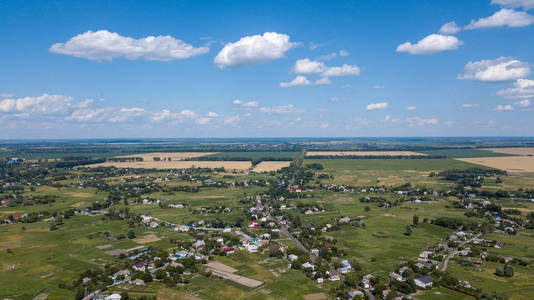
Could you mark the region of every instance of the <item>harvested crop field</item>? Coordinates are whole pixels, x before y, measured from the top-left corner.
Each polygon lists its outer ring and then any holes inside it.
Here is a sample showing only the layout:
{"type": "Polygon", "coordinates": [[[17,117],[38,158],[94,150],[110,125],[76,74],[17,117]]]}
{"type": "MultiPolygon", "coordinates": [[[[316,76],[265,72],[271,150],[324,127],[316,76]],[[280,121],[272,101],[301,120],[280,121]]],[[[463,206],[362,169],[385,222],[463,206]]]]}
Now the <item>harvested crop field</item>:
{"type": "Polygon", "coordinates": [[[263,284],[263,282],[253,279],[235,274],[234,274],[237,270],[233,268],[223,264],[219,262],[210,262],[206,265],[208,270],[212,272],[212,274],[228,280],[233,281],[239,284],[246,286],[250,288],[255,288],[263,284]]]}
{"type": "Polygon", "coordinates": [[[488,150],[493,152],[500,153],[510,154],[526,156],[530,155],[534,155],[534,147],[527,147],[523,148],[491,148],[485,149],[483,150],[488,150]]]}
{"type": "Polygon", "coordinates": [[[327,156],[384,156],[426,156],[427,154],[420,153],[409,151],[314,151],[306,153],[306,157],[327,156]]]}
{"type": "Polygon", "coordinates": [[[523,172],[527,173],[534,172],[534,157],[528,156],[512,156],[508,157],[492,157],[480,158],[482,157],[474,158],[457,158],[457,160],[494,168],[499,169],[505,170],[509,172],[523,172]]]}
{"type": "Polygon", "coordinates": [[[287,161],[263,161],[254,167],[252,171],[257,172],[263,172],[276,171],[289,166],[291,162],[287,161]]]}
{"type": "Polygon", "coordinates": [[[154,242],[161,240],[160,238],[153,234],[149,234],[149,235],[142,237],[132,239],[135,243],[142,244],[154,242]]]}
{"type": "Polygon", "coordinates": [[[155,156],[163,161],[164,159],[173,161],[176,160],[181,160],[198,157],[210,155],[217,154],[217,152],[153,152],[155,153],[132,154],[133,155],[118,156],[114,158],[124,158],[139,157],[143,158],[143,161],[154,161],[155,156]]]}
{"type": "Polygon", "coordinates": [[[106,167],[129,168],[160,169],[176,169],[199,168],[224,168],[227,170],[248,170],[252,165],[250,161],[174,161],[170,161],[149,161],[127,162],[107,162],[96,164],[88,165],[88,167],[106,167]]]}
{"type": "Polygon", "coordinates": [[[303,296],[304,299],[307,300],[326,300],[327,298],[327,296],[323,293],[316,293],[314,294],[308,294],[303,296]]]}

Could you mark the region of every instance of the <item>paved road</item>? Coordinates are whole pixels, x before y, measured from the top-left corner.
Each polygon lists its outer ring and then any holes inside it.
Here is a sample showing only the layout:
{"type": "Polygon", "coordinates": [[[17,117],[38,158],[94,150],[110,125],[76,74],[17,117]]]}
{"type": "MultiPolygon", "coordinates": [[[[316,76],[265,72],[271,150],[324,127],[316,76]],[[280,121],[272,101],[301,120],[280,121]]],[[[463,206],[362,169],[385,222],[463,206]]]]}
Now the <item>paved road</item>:
{"type": "Polygon", "coordinates": [[[480,233],[470,239],[465,241],[458,245],[459,246],[452,250],[451,251],[444,261],[443,264],[441,271],[446,271],[450,259],[456,255],[458,251],[458,248],[462,247],[466,244],[470,242],[474,239],[479,237],[482,234],[480,233]]]}
{"type": "Polygon", "coordinates": [[[286,236],[295,243],[296,246],[303,251],[304,251],[307,253],[309,253],[308,249],[307,249],[295,238],[292,235],[287,229],[286,227],[281,225],[280,228],[280,232],[286,236]]]}

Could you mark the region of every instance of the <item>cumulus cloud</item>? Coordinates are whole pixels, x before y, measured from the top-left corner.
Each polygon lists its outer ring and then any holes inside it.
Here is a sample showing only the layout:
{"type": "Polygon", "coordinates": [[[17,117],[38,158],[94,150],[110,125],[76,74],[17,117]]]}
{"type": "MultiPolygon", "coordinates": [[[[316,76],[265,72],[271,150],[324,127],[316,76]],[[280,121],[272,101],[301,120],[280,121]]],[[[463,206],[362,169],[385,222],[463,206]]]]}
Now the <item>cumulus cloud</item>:
{"type": "Polygon", "coordinates": [[[338,67],[331,67],[324,71],[321,75],[325,77],[345,76],[354,75],[359,75],[360,73],[360,68],[357,66],[353,65],[343,64],[342,66],[338,67]]]}
{"type": "Polygon", "coordinates": [[[500,5],[505,7],[516,8],[522,8],[527,10],[530,9],[534,8],[534,0],[492,0],[491,3],[494,4],[500,5]]]}
{"type": "Polygon", "coordinates": [[[470,62],[464,66],[465,73],[457,76],[458,79],[466,79],[489,82],[500,82],[514,80],[530,75],[530,68],[528,64],[512,58],[510,57],[501,57],[491,60],[485,60],[470,62]]]}
{"type": "Polygon", "coordinates": [[[305,76],[300,75],[295,77],[292,81],[288,82],[281,82],[279,85],[284,88],[297,86],[318,85],[324,85],[331,84],[330,78],[326,77],[319,79],[314,82],[312,82],[305,77],[305,76]]]}
{"type": "Polygon", "coordinates": [[[72,106],[72,98],[64,95],[50,95],[45,93],[37,97],[26,97],[14,99],[8,98],[0,101],[0,113],[21,113],[29,115],[49,115],[66,113],[72,106]]]}
{"type": "Polygon", "coordinates": [[[208,112],[207,116],[213,118],[219,117],[219,114],[215,112],[208,112]]]}
{"type": "Polygon", "coordinates": [[[272,32],[266,32],[262,35],[244,36],[237,42],[226,44],[223,48],[217,55],[214,60],[215,64],[220,68],[227,68],[248,66],[281,58],[285,55],[285,52],[299,44],[290,41],[289,35],[272,32]]]}
{"type": "Polygon", "coordinates": [[[309,85],[312,83],[304,76],[298,75],[300,76],[296,76],[292,81],[288,82],[284,82],[280,83],[280,87],[285,87],[302,86],[309,85]]]}
{"type": "Polygon", "coordinates": [[[509,88],[498,91],[497,94],[506,98],[512,99],[523,98],[534,98],[534,80],[524,79],[517,79],[514,83],[512,88],[509,88]]]}
{"type": "Polygon", "coordinates": [[[109,122],[116,123],[129,121],[133,118],[142,116],[146,113],[146,109],[135,107],[131,107],[133,108],[122,108],[116,111],[113,111],[108,119],[109,122]]]}
{"type": "Polygon", "coordinates": [[[506,111],[510,111],[514,110],[514,107],[511,105],[497,105],[494,110],[500,112],[506,111]]]}
{"type": "Polygon", "coordinates": [[[407,118],[408,124],[408,125],[412,127],[417,126],[433,125],[437,125],[438,124],[438,120],[435,118],[428,118],[428,119],[417,117],[407,118]]]}
{"type": "Polygon", "coordinates": [[[329,78],[328,77],[324,77],[324,78],[319,79],[314,82],[315,85],[324,85],[331,84],[331,82],[329,78]]]}
{"type": "Polygon", "coordinates": [[[528,107],[532,104],[531,103],[529,100],[525,99],[514,103],[515,106],[517,107],[521,107],[523,108],[528,107]]]}
{"type": "Polygon", "coordinates": [[[366,106],[366,110],[368,111],[372,110],[385,109],[389,107],[389,106],[387,102],[382,102],[378,103],[371,103],[366,106]]]}
{"type": "Polygon", "coordinates": [[[161,122],[175,117],[175,113],[174,115],[170,110],[166,109],[164,109],[160,111],[155,113],[154,114],[152,118],[153,121],[157,122],[161,122]]]}
{"type": "Polygon", "coordinates": [[[109,109],[99,108],[95,109],[81,109],[74,111],[71,115],[66,118],[68,120],[72,120],[80,122],[99,121],[103,121],[106,116],[110,113],[109,109]]]}
{"type": "Polygon", "coordinates": [[[258,101],[245,101],[238,99],[237,99],[233,101],[233,104],[238,105],[245,108],[252,108],[260,106],[258,101]]]}
{"type": "Polygon", "coordinates": [[[91,60],[104,61],[111,61],[116,58],[123,57],[130,60],[135,60],[141,58],[158,61],[168,61],[178,59],[183,59],[209,52],[209,47],[195,47],[171,36],[149,36],[138,39],[122,36],[117,33],[104,30],[98,31],[88,31],[71,38],[67,42],[54,44],[50,47],[49,51],[53,53],[68,55],[91,60]]]}
{"type": "Polygon", "coordinates": [[[301,59],[297,60],[293,68],[293,72],[297,74],[302,74],[319,73],[323,72],[326,68],[325,64],[323,62],[317,61],[313,61],[307,58],[303,59],[301,59]]]}
{"type": "Polygon", "coordinates": [[[371,87],[374,89],[382,89],[385,87],[379,84],[376,84],[371,87]]]}
{"type": "Polygon", "coordinates": [[[407,52],[414,55],[427,54],[431,54],[443,51],[450,50],[455,50],[464,43],[454,36],[449,35],[435,34],[431,34],[414,44],[407,42],[402,44],[397,47],[396,52],[407,52]]]}
{"type": "Polygon", "coordinates": [[[416,110],[416,106],[409,106],[408,105],[407,110],[412,111],[416,110]]]}
{"type": "Polygon", "coordinates": [[[472,20],[464,29],[468,30],[481,28],[502,27],[506,26],[509,27],[519,27],[528,26],[534,23],[534,17],[526,12],[522,11],[517,11],[510,9],[503,8],[499,11],[488,17],[477,20],[472,20]]]}
{"type": "Polygon", "coordinates": [[[457,24],[453,21],[443,24],[439,31],[440,34],[445,35],[451,35],[455,34],[461,30],[461,28],[457,26],[457,24]]]}
{"type": "Polygon", "coordinates": [[[230,117],[229,117],[224,120],[224,124],[227,125],[234,126],[238,124],[240,120],[240,116],[238,115],[230,117]]]}

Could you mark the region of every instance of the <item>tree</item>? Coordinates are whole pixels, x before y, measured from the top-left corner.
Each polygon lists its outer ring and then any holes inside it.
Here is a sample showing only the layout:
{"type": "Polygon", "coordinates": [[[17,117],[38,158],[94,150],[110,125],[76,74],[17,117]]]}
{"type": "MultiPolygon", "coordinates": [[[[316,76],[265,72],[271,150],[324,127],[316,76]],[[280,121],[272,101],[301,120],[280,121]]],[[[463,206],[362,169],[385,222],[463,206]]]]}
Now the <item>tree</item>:
{"type": "Polygon", "coordinates": [[[418,215],[414,215],[413,218],[413,225],[416,226],[417,226],[419,222],[419,218],[418,215]]]}
{"type": "Polygon", "coordinates": [[[128,233],[128,238],[130,239],[134,239],[136,236],[134,231],[133,230],[129,230],[128,233]]]}

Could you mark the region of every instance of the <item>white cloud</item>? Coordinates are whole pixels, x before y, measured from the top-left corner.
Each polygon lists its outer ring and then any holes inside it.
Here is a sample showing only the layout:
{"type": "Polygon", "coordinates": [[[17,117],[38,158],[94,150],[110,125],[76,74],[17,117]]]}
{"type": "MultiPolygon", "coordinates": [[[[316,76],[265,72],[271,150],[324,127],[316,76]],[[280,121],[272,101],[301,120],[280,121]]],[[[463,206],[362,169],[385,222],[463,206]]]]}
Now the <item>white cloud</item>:
{"type": "Polygon", "coordinates": [[[156,122],[160,122],[174,117],[175,116],[171,111],[167,109],[164,109],[159,112],[157,112],[153,115],[152,120],[156,122]]]}
{"type": "Polygon", "coordinates": [[[503,8],[499,11],[488,17],[477,20],[471,20],[470,25],[465,26],[465,30],[482,28],[501,27],[505,26],[510,27],[521,27],[530,25],[534,23],[534,16],[531,15],[523,11],[517,11],[510,9],[503,8]]]}
{"type": "Polygon", "coordinates": [[[285,87],[302,86],[309,85],[312,83],[304,76],[298,75],[300,76],[296,76],[292,81],[288,82],[284,82],[280,83],[280,87],[285,87]]]}
{"type": "Polygon", "coordinates": [[[3,98],[14,98],[15,96],[14,94],[8,93],[1,93],[0,95],[0,99],[3,98]]]}
{"type": "Polygon", "coordinates": [[[335,53],[332,53],[320,56],[316,59],[320,60],[330,60],[336,57],[337,57],[337,53],[333,52],[335,53]]]}
{"type": "Polygon", "coordinates": [[[224,124],[227,125],[235,126],[236,125],[239,123],[240,119],[239,115],[237,115],[228,118],[224,120],[224,124]]]}
{"type": "Polygon", "coordinates": [[[344,57],[345,56],[349,56],[350,54],[350,52],[344,49],[343,49],[339,51],[339,55],[344,57]]]}
{"type": "Polygon", "coordinates": [[[417,55],[422,54],[431,54],[443,51],[450,50],[455,50],[464,43],[454,36],[437,34],[431,34],[419,41],[415,44],[411,44],[409,41],[398,46],[396,50],[398,52],[407,52],[411,54],[417,55]]]}
{"type": "Polygon", "coordinates": [[[461,30],[461,28],[457,26],[457,24],[453,21],[443,24],[439,31],[440,34],[445,35],[451,35],[455,34],[461,30]]]}
{"type": "Polygon", "coordinates": [[[515,106],[518,107],[524,107],[522,108],[528,107],[532,104],[531,103],[529,100],[525,99],[514,103],[515,106]]]}
{"type": "Polygon", "coordinates": [[[233,104],[238,105],[245,108],[252,108],[260,106],[258,101],[245,101],[238,99],[237,99],[233,101],[233,104]]]}
{"type": "Polygon", "coordinates": [[[265,113],[276,114],[283,114],[296,113],[300,113],[303,111],[297,110],[296,110],[294,105],[293,104],[290,104],[286,105],[279,106],[265,107],[261,107],[260,110],[261,111],[265,113]]]}
{"type": "Polygon", "coordinates": [[[389,107],[388,103],[386,102],[382,102],[378,103],[371,103],[366,106],[366,109],[367,111],[381,109],[385,109],[389,107]]]}
{"type": "Polygon", "coordinates": [[[494,4],[500,5],[505,7],[518,8],[520,7],[527,10],[530,9],[534,8],[534,0],[492,0],[491,3],[494,4]]]}
{"type": "Polygon", "coordinates": [[[391,116],[390,115],[386,115],[384,119],[386,121],[390,121],[391,120],[391,116]]]}
{"type": "Polygon", "coordinates": [[[209,52],[209,47],[195,47],[182,41],[169,36],[149,36],[138,39],[122,36],[116,33],[105,30],[100,30],[95,32],[89,31],[71,38],[65,43],[58,43],[54,44],[50,47],[49,51],[54,53],[63,54],[86,59],[102,61],[111,61],[115,58],[124,57],[130,60],[135,60],[140,58],[144,58],[148,60],[167,61],[178,59],[183,59],[209,52]]]}
{"type": "Polygon", "coordinates": [[[518,79],[514,84],[513,88],[504,89],[497,92],[497,94],[506,98],[512,99],[523,98],[534,98],[534,80],[524,79],[518,79]]]}
{"type": "Polygon", "coordinates": [[[196,117],[196,113],[190,110],[183,110],[180,112],[180,116],[182,116],[188,118],[194,118],[196,117]]]}
{"type": "Polygon", "coordinates": [[[249,101],[247,102],[242,104],[242,106],[248,108],[257,107],[259,106],[259,102],[255,101],[249,101]]]}
{"type": "Polygon", "coordinates": [[[343,76],[354,75],[359,75],[360,73],[360,69],[358,66],[352,65],[344,64],[340,67],[331,67],[324,71],[321,75],[325,77],[343,76]]]}
{"type": "Polygon", "coordinates": [[[460,104],[462,105],[459,107],[464,108],[472,108],[481,106],[478,104],[473,104],[468,103],[464,104],[460,104]]]}
{"type": "Polygon", "coordinates": [[[22,113],[30,115],[49,115],[66,113],[72,106],[72,98],[64,95],[56,95],[42,94],[41,96],[35,97],[26,97],[15,99],[5,99],[0,101],[0,113],[22,113]]]}
{"type": "Polygon", "coordinates": [[[310,50],[314,50],[321,47],[325,46],[325,44],[320,44],[312,42],[310,42],[309,45],[310,50]]]}
{"type": "Polygon", "coordinates": [[[328,77],[324,77],[324,78],[319,79],[314,82],[315,85],[324,85],[331,84],[331,82],[329,78],[328,77]]]}
{"type": "Polygon", "coordinates": [[[518,79],[530,75],[530,68],[528,64],[512,58],[510,57],[500,57],[493,60],[485,60],[470,62],[464,66],[465,74],[457,76],[458,79],[468,79],[489,82],[500,82],[518,79]]]}
{"type": "Polygon", "coordinates": [[[513,106],[511,105],[497,105],[497,107],[493,110],[501,112],[504,111],[509,111],[514,110],[513,106]]]}
{"type": "Polygon", "coordinates": [[[412,111],[416,110],[416,106],[409,106],[408,105],[407,110],[412,111]]]}
{"type": "Polygon", "coordinates": [[[329,127],[329,123],[325,122],[323,122],[319,124],[319,127],[322,129],[327,129],[329,127]]]}
{"type": "Polygon", "coordinates": [[[220,117],[218,116],[220,115],[215,112],[208,112],[207,116],[213,118],[220,117]]]}
{"type": "Polygon", "coordinates": [[[418,117],[407,118],[408,124],[408,125],[412,127],[417,126],[433,125],[437,125],[438,124],[438,120],[435,118],[431,118],[427,119],[418,117]]]}
{"type": "Polygon", "coordinates": [[[112,112],[108,119],[108,121],[114,123],[130,121],[133,118],[142,116],[146,113],[146,109],[135,107],[131,107],[133,108],[122,108],[117,111],[112,112]]]}
{"type": "Polygon", "coordinates": [[[244,36],[237,42],[226,44],[223,48],[217,55],[214,60],[215,64],[220,68],[248,66],[281,58],[284,56],[285,52],[297,45],[297,43],[291,42],[288,34],[281,34],[274,32],[266,32],[262,35],[244,36]]]}
{"type": "Polygon", "coordinates": [[[379,84],[377,84],[371,87],[374,89],[382,89],[385,87],[379,84]]]}
{"type": "Polygon", "coordinates": [[[68,120],[72,120],[80,122],[98,121],[102,121],[109,113],[108,109],[99,108],[97,109],[82,109],[74,111],[71,115],[66,118],[68,120]]]}
{"type": "Polygon", "coordinates": [[[330,100],[332,102],[345,102],[348,100],[345,98],[332,97],[330,100]]]}
{"type": "Polygon", "coordinates": [[[208,124],[211,120],[211,118],[207,117],[200,117],[195,120],[196,123],[202,125],[208,124]]]}
{"type": "Polygon", "coordinates": [[[304,58],[306,59],[301,59],[297,60],[294,67],[293,68],[293,72],[297,74],[303,74],[318,73],[323,72],[326,68],[325,64],[322,62],[309,60],[308,58],[304,58]]]}

